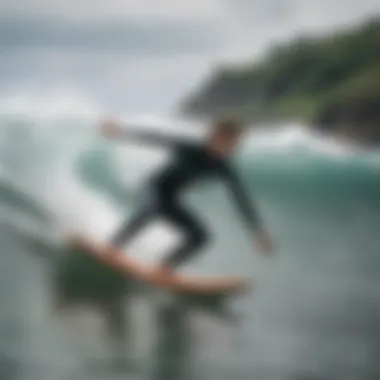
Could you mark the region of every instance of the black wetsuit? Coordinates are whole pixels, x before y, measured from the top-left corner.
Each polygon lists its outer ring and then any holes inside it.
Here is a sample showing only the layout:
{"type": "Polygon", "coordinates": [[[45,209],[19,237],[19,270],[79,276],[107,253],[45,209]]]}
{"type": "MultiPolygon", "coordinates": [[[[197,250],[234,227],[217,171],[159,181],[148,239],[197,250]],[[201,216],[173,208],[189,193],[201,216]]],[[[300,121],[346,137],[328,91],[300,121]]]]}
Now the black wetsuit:
{"type": "Polygon", "coordinates": [[[249,227],[253,229],[258,227],[260,223],[256,211],[252,206],[239,180],[227,160],[216,156],[203,144],[189,141],[181,141],[174,138],[143,132],[128,132],[127,138],[146,143],[168,147],[173,151],[174,157],[171,162],[150,179],[148,186],[150,194],[150,201],[145,206],[140,208],[137,213],[113,238],[112,243],[120,247],[129,241],[143,227],[154,217],[162,216],[181,230],[185,235],[184,243],[168,255],[164,262],[167,265],[174,267],[182,263],[208,242],[208,234],[206,229],[194,215],[181,204],[178,197],[188,186],[203,179],[218,178],[224,179],[232,191],[239,210],[249,227]]]}

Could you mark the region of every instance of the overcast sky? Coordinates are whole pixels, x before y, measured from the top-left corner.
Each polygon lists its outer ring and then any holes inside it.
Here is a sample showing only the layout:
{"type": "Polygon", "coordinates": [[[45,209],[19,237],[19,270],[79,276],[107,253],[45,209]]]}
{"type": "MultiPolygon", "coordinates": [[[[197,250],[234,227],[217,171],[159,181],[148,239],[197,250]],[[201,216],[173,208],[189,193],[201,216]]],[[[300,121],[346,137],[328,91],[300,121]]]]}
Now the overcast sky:
{"type": "Polygon", "coordinates": [[[217,63],[225,61],[237,61],[261,54],[270,44],[279,39],[287,39],[299,32],[321,32],[362,20],[380,11],[380,2],[376,0],[149,0],[67,0],[63,1],[43,0],[0,0],[0,99],[41,102],[40,106],[56,102],[56,108],[71,100],[78,105],[97,106],[110,111],[161,113],[166,111],[183,95],[199,85],[201,81],[217,63]]]}

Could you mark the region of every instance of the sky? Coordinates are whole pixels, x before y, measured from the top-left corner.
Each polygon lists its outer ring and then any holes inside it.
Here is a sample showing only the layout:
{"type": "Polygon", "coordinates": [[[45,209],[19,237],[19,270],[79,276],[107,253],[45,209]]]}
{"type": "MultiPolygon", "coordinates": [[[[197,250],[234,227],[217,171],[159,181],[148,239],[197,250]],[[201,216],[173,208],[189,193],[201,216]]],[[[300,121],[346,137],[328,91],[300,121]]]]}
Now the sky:
{"type": "Polygon", "coordinates": [[[58,2],[47,0],[0,0],[0,104],[12,107],[29,107],[63,109],[77,108],[78,112],[96,110],[111,113],[167,113],[186,95],[200,86],[203,80],[221,63],[253,59],[266,51],[271,44],[289,39],[300,33],[322,33],[361,21],[380,12],[380,2],[376,0],[156,0],[69,0],[58,2]]]}

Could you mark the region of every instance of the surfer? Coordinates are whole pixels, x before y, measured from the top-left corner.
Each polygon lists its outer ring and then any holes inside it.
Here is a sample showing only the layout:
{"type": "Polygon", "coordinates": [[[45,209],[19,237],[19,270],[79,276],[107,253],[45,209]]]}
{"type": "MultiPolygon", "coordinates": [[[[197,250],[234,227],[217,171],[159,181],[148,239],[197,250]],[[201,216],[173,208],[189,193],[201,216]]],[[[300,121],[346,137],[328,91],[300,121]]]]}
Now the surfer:
{"type": "Polygon", "coordinates": [[[183,232],[185,237],[181,245],[168,254],[162,261],[159,270],[166,274],[171,274],[173,269],[194,257],[195,253],[205,246],[209,239],[206,227],[180,202],[180,196],[185,189],[198,180],[218,177],[224,179],[229,186],[236,203],[238,210],[252,233],[254,242],[264,253],[273,254],[273,248],[272,243],[255,208],[251,203],[237,175],[229,162],[229,158],[244,135],[245,130],[240,123],[231,119],[218,119],[212,123],[210,136],[203,142],[199,143],[151,132],[132,130],[113,120],[106,120],[101,125],[101,131],[105,137],[116,140],[131,139],[146,144],[153,144],[172,149],[174,156],[170,163],[149,179],[147,188],[150,195],[148,203],[137,210],[136,214],[112,237],[111,244],[117,248],[121,248],[131,240],[144,227],[155,217],[162,216],[183,232]]]}

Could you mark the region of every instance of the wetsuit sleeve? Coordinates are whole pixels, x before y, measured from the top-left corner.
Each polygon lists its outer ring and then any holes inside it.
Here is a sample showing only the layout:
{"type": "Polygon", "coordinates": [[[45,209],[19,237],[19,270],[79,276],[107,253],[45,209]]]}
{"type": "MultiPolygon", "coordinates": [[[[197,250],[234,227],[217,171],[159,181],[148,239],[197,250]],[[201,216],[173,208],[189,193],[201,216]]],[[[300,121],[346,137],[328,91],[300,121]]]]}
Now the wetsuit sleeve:
{"type": "Polygon", "coordinates": [[[241,215],[247,223],[250,228],[256,229],[260,227],[261,223],[257,210],[249,199],[248,195],[243,186],[239,178],[229,166],[225,165],[222,169],[223,176],[228,184],[232,194],[235,199],[236,204],[241,215]]]}
{"type": "Polygon", "coordinates": [[[196,141],[188,140],[184,137],[184,138],[169,136],[159,132],[145,131],[129,129],[124,133],[125,139],[128,139],[145,144],[167,147],[166,148],[182,149],[200,147],[201,143],[196,141]]]}

